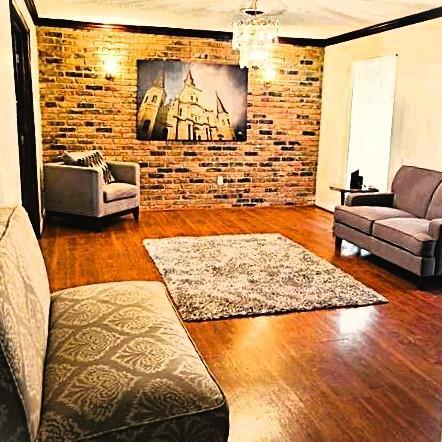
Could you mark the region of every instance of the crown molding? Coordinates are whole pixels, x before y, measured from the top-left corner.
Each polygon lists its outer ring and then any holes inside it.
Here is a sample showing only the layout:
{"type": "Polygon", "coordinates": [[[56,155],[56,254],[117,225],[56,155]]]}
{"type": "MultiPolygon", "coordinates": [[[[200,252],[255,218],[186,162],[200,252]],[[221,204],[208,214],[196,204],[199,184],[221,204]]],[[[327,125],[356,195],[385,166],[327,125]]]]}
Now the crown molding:
{"type": "MultiPolygon", "coordinates": [[[[38,25],[42,26],[66,28],[77,29],[99,29],[110,30],[120,32],[124,32],[171,36],[176,37],[184,37],[207,38],[219,41],[230,41],[232,38],[232,32],[204,30],[189,29],[165,27],[131,25],[113,24],[108,24],[93,22],[86,22],[71,20],[44,18],[38,18],[38,25]]],[[[321,39],[299,38],[279,37],[279,43],[303,46],[316,46],[323,47],[325,40],[321,39]]]]}
{"type": "Polygon", "coordinates": [[[380,33],[426,21],[442,17],[442,7],[438,7],[427,11],[407,16],[397,19],[374,25],[354,31],[328,38],[326,42],[325,46],[329,46],[345,42],[380,33]]]}
{"type": "MultiPolygon", "coordinates": [[[[232,33],[223,31],[199,30],[165,27],[111,24],[100,23],[39,17],[33,0],[24,0],[36,26],[42,26],[68,28],[75,29],[101,29],[125,32],[182,37],[207,38],[219,41],[230,41],[232,38],[232,33]]],[[[430,10],[385,22],[325,39],[305,38],[279,37],[279,43],[302,46],[325,47],[365,37],[399,28],[442,17],[442,7],[438,7],[430,10]]]]}

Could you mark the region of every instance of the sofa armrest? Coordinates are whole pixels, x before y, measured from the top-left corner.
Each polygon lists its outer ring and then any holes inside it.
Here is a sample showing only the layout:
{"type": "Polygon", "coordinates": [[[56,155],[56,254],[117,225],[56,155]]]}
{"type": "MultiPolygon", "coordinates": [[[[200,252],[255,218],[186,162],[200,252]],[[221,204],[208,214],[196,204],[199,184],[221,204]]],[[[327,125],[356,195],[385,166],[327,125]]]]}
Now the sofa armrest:
{"type": "Polygon", "coordinates": [[[136,185],[139,187],[140,181],[140,167],[138,163],[130,162],[106,161],[110,169],[112,174],[117,182],[121,182],[136,185]]]}
{"type": "Polygon", "coordinates": [[[442,242],[442,218],[438,218],[430,221],[429,230],[429,232],[430,236],[431,236],[437,240],[441,240],[442,242]]]}
{"type": "Polygon", "coordinates": [[[345,205],[350,206],[377,206],[392,207],[393,203],[394,193],[385,193],[375,192],[373,193],[354,193],[347,196],[345,205]]]}
{"type": "Polygon", "coordinates": [[[60,163],[48,163],[44,165],[44,189],[45,205],[46,209],[50,211],[74,214],[88,216],[100,216],[104,215],[103,184],[102,171],[94,168],[67,165],[60,163]]]}

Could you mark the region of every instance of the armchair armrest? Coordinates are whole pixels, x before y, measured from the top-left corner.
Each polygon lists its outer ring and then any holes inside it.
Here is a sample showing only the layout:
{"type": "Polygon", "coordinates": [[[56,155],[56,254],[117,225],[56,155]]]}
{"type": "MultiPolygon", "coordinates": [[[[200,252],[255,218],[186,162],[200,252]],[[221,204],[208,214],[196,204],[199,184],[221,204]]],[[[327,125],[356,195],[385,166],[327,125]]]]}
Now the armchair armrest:
{"type": "Polygon", "coordinates": [[[97,169],[85,167],[67,165],[60,163],[48,163],[44,165],[44,188],[45,206],[47,210],[57,212],[88,216],[100,216],[104,215],[103,186],[102,172],[97,169]]]}
{"type": "Polygon", "coordinates": [[[437,240],[441,240],[442,242],[442,218],[437,218],[430,221],[429,229],[429,233],[430,235],[431,236],[437,240]]]}
{"type": "Polygon", "coordinates": [[[354,193],[347,196],[346,201],[346,206],[377,206],[392,207],[393,203],[394,193],[382,193],[377,192],[373,193],[354,193]]]}
{"type": "Polygon", "coordinates": [[[112,174],[116,180],[116,181],[136,185],[139,187],[140,181],[140,167],[138,163],[130,162],[108,161],[107,162],[112,174]]]}

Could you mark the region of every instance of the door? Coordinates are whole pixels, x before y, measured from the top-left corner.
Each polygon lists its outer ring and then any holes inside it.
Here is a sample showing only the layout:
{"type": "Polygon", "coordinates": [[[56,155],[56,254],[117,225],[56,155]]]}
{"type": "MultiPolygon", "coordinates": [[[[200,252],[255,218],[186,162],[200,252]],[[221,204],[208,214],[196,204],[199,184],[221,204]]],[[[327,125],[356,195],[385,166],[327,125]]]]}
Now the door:
{"type": "Polygon", "coordinates": [[[17,115],[17,126],[19,149],[20,175],[22,204],[29,216],[36,235],[40,236],[40,208],[38,190],[38,185],[37,162],[33,100],[30,54],[30,43],[29,30],[21,17],[10,2],[11,18],[11,24],[13,51],[13,58],[17,115]]]}

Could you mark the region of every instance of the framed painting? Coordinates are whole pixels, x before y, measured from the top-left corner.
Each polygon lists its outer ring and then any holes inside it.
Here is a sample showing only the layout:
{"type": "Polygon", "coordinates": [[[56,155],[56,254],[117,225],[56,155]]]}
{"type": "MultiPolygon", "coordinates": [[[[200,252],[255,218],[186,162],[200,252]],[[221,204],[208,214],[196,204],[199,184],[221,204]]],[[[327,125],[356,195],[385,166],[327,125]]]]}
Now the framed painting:
{"type": "Polygon", "coordinates": [[[138,78],[137,87],[137,140],[167,141],[246,141],[247,132],[247,91],[248,75],[247,70],[235,65],[228,65],[156,60],[138,60],[137,65],[138,78]]]}

